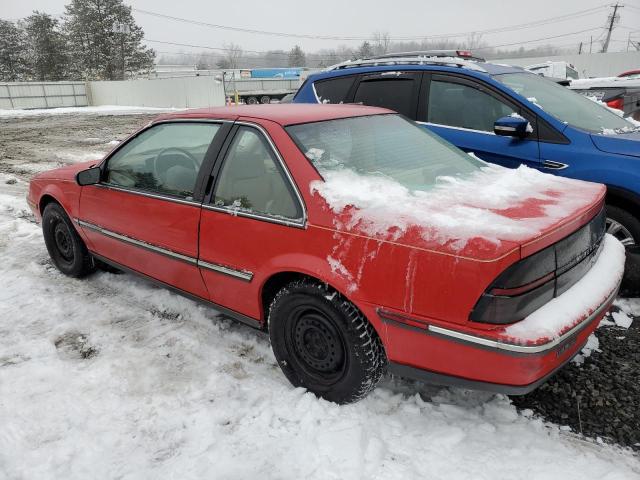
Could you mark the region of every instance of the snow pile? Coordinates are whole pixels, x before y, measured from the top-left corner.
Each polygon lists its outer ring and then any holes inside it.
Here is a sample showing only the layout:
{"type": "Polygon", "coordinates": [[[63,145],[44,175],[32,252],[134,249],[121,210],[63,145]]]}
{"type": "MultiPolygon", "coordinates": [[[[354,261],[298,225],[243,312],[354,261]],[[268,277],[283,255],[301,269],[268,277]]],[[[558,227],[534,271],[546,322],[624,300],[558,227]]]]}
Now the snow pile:
{"type": "Polygon", "coordinates": [[[357,228],[366,234],[380,238],[389,237],[397,239],[412,226],[418,226],[425,241],[448,245],[455,250],[463,249],[469,240],[480,237],[498,245],[501,240],[519,241],[533,237],[559,222],[568,215],[594,202],[602,192],[598,185],[545,174],[525,166],[513,169],[488,164],[467,177],[439,177],[434,187],[427,191],[408,189],[395,180],[379,175],[363,175],[347,169],[325,172],[323,181],[315,181],[310,184],[311,193],[317,192],[327,203],[333,211],[339,214],[348,211],[350,217],[345,226],[350,229],[357,228]],[[528,203],[535,203],[536,211],[531,217],[519,217],[514,211],[528,203]]]}
{"type": "Polygon", "coordinates": [[[568,290],[528,316],[524,320],[507,327],[505,333],[522,343],[534,342],[541,339],[551,339],[555,338],[571,328],[587,315],[596,310],[601,304],[618,286],[624,272],[625,258],[625,250],[623,245],[613,236],[606,234],[603,243],[603,247],[596,262],[588,272],[575,284],[568,290]]]}
{"type": "Polygon", "coordinates": [[[519,413],[506,397],[462,390],[421,387],[411,382],[385,383],[360,403],[343,407],[328,403],[290,385],[277,366],[265,334],[221,318],[209,309],[129,275],[99,273],[81,281],[62,276],[50,263],[41,235],[24,200],[24,183],[20,190],[8,196],[6,186],[0,184],[0,312],[0,479],[220,478],[225,479],[361,479],[484,478],[512,480],[534,471],[536,478],[574,480],[636,478],[640,470],[639,458],[617,448],[580,441],[526,411],[519,413]]]}
{"type": "Polygon", "coordinates": [[[103,115],[120,115],[131,114],[160,113],[170,111],[179,111],[185,109],[179,108],[172,108],[124,106],[114,105],[102,105],[100,106],[76,107],[65,107],[45,109],[0,109],[0,118],[5,117],[25,117],[49,115],[78,114],[103,115]]]}
{"type": "Polygon", "coordinates": [[[586,343],[582,349],[570,362],[574,363],[578,365],[582,365],[586,358],[590,357],[593,352],[601,352],[599,341],[595,334],[592,333],[588,338],[586,343]]]}

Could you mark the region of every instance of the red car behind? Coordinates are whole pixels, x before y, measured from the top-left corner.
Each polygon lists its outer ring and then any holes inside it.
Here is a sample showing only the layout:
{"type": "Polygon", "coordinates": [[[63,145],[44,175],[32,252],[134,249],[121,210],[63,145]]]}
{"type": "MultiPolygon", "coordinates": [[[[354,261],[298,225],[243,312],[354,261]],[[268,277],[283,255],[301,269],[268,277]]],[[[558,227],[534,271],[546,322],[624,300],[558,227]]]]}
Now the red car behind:
{"type": "Polygon", "coordinates": [[[531,391],[578,352],[605,313],[617,292],[624,265],[624,248],[604,231],[604,186],[548,176],[526,168],[510,170],[484,164],[390,111],[371,107],[332,105],[277,105],[198,110],[162,116],[131,136],[100,161],[75,165],[39,174],[31,182],[27,201],[42,224],[46,245],[56,266],[65,274],[80,277],[105,264],[137,273],[205,303],[253,327],[268,329],[277,361],[290,381],[328,399],[342,403],[358,400],[374,388],[385,369],[399,375],[514,394],[531,391]]]}

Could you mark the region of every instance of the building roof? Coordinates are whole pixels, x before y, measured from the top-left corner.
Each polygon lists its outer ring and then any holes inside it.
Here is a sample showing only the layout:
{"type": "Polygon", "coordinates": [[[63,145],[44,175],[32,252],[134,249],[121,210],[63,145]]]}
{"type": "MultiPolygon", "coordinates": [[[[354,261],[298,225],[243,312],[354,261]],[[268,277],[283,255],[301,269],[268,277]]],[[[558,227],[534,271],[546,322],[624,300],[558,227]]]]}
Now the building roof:
{"type": "Polygon", "coordinates": [[[235,120],[241,118],[247,118],[269,120],[284,126],[288,125],[350,117],[394,113],[390,110],[370,106],[340,104],[336,105],[308,104],[275,104],[273,105],[246,105],[189,110],[163,115],[157,120],[184,119],[195,119],[199,118],[235,120]]]}

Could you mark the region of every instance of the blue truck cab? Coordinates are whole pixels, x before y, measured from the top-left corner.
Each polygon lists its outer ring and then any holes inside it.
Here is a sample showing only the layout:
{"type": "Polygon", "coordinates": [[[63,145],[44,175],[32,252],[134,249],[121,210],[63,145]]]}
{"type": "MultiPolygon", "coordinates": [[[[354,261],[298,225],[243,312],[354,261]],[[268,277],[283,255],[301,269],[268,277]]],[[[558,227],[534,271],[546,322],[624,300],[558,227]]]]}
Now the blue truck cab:
{"type": "Polygon", "coordinates": [[[517,67],[488,63],[473,57],[467,52],[408,52],[342,63],[321,72],[310,75],[295,95],[293,103],[359,103],[390,108],[417,122],[467,152],[472,152],[483,160],[512,168],[524,165],[557,175],[607,184],[607,230],[632,250],[637,251],[640,241],[640,129],[604,107],[550,80],[517,67]]]}

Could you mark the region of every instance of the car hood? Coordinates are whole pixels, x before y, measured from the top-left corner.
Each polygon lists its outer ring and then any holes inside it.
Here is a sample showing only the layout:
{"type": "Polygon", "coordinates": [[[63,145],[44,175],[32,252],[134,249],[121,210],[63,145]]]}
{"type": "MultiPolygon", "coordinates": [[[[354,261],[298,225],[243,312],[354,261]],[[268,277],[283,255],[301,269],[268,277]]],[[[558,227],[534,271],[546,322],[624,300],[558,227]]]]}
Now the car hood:
{"type": "Polygon", "coordinates": [[[81,162],[42,172],[34,176],[33,179],[42,180],[64,180],[75,181],[76,174],[81,171],[89,168],[99,163],[100,159],[89,161],[81,162]]]}
{"type": "Polygon", "coordinates": [[[592,134],[591,137],[594,144],[598,149],[604,152],[609,153],[640,157],[640,132],[633,132],[631,133],[610,135],[598,134],[592,134]]]}
{"type": "Polygon", "coordinates": [[[487,165],[471,177],[447,178],[430,190],[413,192],[386,178],[344,172],[324,173],[324,181],[311,182],[311,191],[319,196],[328,215],[321,221],[327,226],[332,225],[336,230],[419,249],[442,252],[448,255],[485,261],[494,261],[509,255],[527,256],[569,235],[591,220],[602,209],[606,189],[603,185],[553,176],[525,167],[508,169],[494,165],[487,165]]]}

